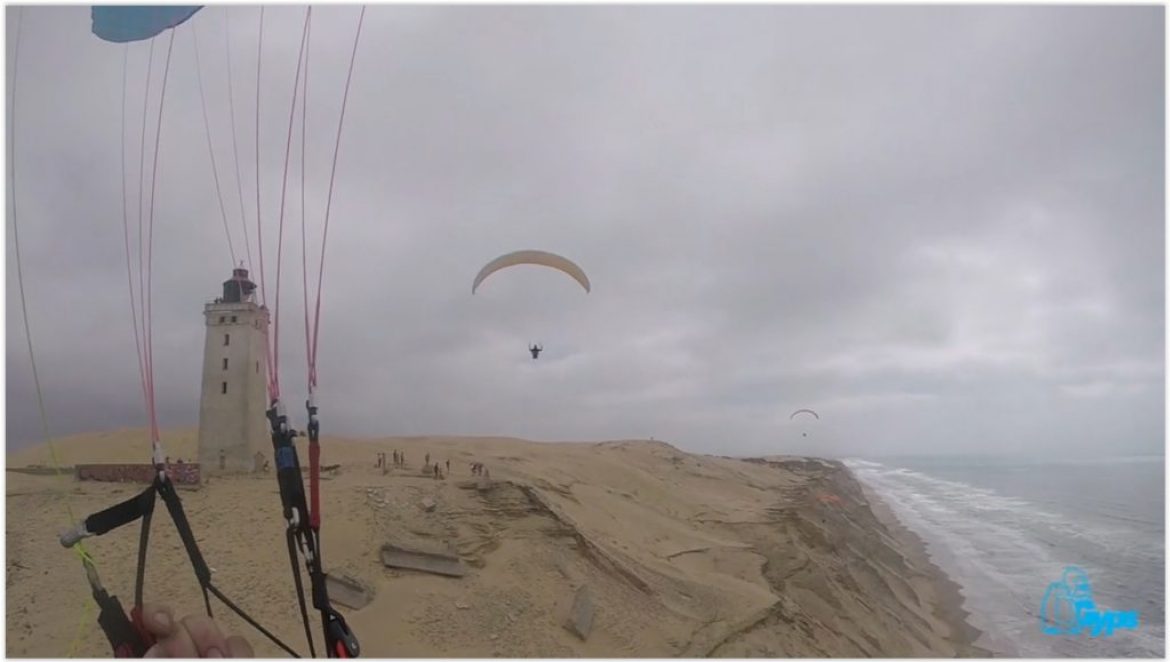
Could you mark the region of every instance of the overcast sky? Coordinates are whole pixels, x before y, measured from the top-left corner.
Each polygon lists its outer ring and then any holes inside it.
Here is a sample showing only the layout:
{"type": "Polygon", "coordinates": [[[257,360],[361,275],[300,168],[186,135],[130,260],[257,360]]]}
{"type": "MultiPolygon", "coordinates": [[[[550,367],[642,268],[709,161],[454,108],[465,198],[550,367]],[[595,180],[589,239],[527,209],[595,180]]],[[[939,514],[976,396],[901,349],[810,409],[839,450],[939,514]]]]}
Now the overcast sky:
{"type": "MultiPolygon", "coordinates": [[[[723,454],[797,453],[871,457],[903,453],[1141,454],[1164,449],[1164,20],[1162,7],[447,7],[374,5],[366,13],[342,140],[326,263],[319,368],[324,431],[343,435],[460,434],[591,440],[656,437],[692,451],[723,454]],[[590,295],[559,272],[528,266],[497,273],[472,297],[470,281],[488,259],[522,247],[560,252],[581,264],[594,284],[590,295]],[[801,428],[787,419],[797,407],[815,408],[822,421],[801,428]],[[538,362],[525,351],[530,340],[546,347],[538,362]]],[[[91,35],[88,8],[8,9],[9,90],[16,13],[22,25],[16,114],[16,192],[33,336],[54,435],[143,424],[122,236],[122,79],[127,72],[127,189],[134,215],[149,41],[116,46],[91,35]]],[[[255,255],[257,7],[208,6],[176,30],[162,128],[156,196],[153,325],[158,410],[164,428],[197,423],[204,305],[232,268],[200,107],[195,36],[226,213],[238,259],[246,259],[229,117],[226,35],[230,37],[241,184],[251,252],[255,255]]],[[[318,247],[337,120],[358,8],[326,5],[313,11],[309,66],[307,205],[311,247],[318,247]]],[[[304,8],[272,7],[264,12],[260,185],[270,304],[285,144],[304,8]]],[[[281,313],[281,385],[294,404],[306,391],[300,260],[300,158],[290,174],[281,313]]],[[[10,449],[39,436],[17,288],[9,205],[7,284],[7,429],[10,449]]],[[[156,41],[149,148],[168,34],[156,41]]]]}

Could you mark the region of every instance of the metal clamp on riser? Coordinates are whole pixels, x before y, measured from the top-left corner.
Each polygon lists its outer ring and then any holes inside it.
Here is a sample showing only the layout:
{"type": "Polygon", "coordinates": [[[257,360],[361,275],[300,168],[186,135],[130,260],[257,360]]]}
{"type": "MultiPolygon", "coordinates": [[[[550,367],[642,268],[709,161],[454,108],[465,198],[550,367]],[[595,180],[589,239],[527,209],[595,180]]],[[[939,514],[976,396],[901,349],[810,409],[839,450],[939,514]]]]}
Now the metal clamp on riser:
{"type": "Polygon", "coordinates": [[[75,528],[64,531],[59,535],[59,540],[63,547],[67,548],[71,548],[84,539],[90,537],[95,534],[88,531],[84,522],[77,524],[75,528]]]}

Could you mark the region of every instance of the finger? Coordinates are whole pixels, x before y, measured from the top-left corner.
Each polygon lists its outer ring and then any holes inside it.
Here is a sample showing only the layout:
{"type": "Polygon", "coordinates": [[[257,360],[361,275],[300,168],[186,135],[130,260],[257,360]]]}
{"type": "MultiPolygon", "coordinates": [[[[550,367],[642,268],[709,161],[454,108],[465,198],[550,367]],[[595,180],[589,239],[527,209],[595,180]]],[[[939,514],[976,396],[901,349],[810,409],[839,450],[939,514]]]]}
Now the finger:
{"type": "Polygon", "coordinates": [[[227,656],[233,658],[250,658],[255,657],[254,651],[247,640],[237,635],[227,637],[226,642],[228,654],[227,656]]]}
{"type": "Polygon", "coordinates": [[[199,657],[199,653],[195,643],[187,629],[180,623],[176,623],[172,620],[172,627],[166,635],[156,635],[157,641],[144,657],[161,658],[188,658],[199,657]]]}
{"type": "Polygon", "coordinates": [[[183,626],[190,636],[198,653],[197,657],[225,657],[227,649],[225,637],[211,618],[203,615],[192,615],[185,617],[182,621],[183,626]]]}
{"type": "Polygon", "coordinates": [[[142,607],[143,621],[145,626],[148,631],[157,638],[164,638],[170,636],[173,632],[175,628],[175,620],[170,609],[161,605],[147,604],[142,607]]]}

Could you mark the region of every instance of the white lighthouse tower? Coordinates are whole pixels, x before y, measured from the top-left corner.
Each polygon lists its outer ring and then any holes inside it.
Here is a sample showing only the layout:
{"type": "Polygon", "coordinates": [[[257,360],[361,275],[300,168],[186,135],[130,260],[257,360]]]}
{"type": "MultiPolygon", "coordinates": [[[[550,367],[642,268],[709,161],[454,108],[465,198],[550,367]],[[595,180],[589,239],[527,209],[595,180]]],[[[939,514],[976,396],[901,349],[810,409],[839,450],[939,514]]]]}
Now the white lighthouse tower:
{"type": "Polygon", "coordinates": [[[223,283],[223,296],[204,306],[206,330],[198,434],[198,459],[203,475],[254,471],[257,453],[271,457],[270,425],[266,417],[267,401],[267,374],[265,338],[269,321],[268,311],[255,302],[255,285],[244,268],[235,268],[231,278],[223,283]]]}

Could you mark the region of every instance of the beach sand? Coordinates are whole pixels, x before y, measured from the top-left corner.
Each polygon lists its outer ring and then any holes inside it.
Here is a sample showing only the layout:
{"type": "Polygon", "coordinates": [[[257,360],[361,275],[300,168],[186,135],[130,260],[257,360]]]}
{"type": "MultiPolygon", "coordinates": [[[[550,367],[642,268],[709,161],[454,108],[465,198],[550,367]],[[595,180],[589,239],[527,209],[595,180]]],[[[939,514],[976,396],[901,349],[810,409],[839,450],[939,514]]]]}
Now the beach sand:
{"type": "MultiPolygon", "coordinates": [[[[942,657],[987,655],[970,644],[978,633],[965,624],[958,588],[930,563],[923,546],[837,462],[792,457],[747,460],[685,453],[661,441],[542,443],[506,438],[411,437],[374,440],[324,439],[322,463],[341,466],[322,479],[323,555],[329,572],[354,578],[373,592],[372,602],[357,610],[339,607],[360,639],[364,657],[760,657],[942,657]],[[383,567],[379,551],[385,542],[445,551],[460,556],[468,572],[460,578],[383,567]],[[578,590],[585,586],[595,610],[591,630],[583,640],[564,626],[578,590]],[[405,451],[408,466],[384,472],[375,466],[377,452],[405,451]],[[433,461],[451,462],[451,475],[440,481],[423,474],[423,457],[429,452],[433,461]],[[470,476],[470,462],[482,462],[491,473],[490,486],[470,476]]],[[[109,647],[97,625],[81,563],[56,541],[70,516],[82,517],[135,494],[141,486],[76,481],[70,476],[27,475],[11,469],[51,463],[46,448],[10,452],[7,462],[7,655],[17,657],[110,656],[109,647]]],[[[213,478],[201,488],[179,490],[187,513],[219,589],[303,655],[309,652],[294,592],[275,477],[262,474],[213,478]]],[[[155,510],[145,581],[145,598],[190,614],[203,608],[198,585],[165,508],[155,510]]],[[[135,524],[85,542],[107,587],[128,607],[132,602],[139,527],[135,524]]],[[[117,431],[57,440],[60,463],[139,462],[150,456],[144,432],[117,431]]],[[[226,629],[248,636],[260,657],[286,655],[212,598],[212,607],[226,629]]],[[[195,457],[195,430],[183,430],[163,435],[170,457],[195,457]]]]}

